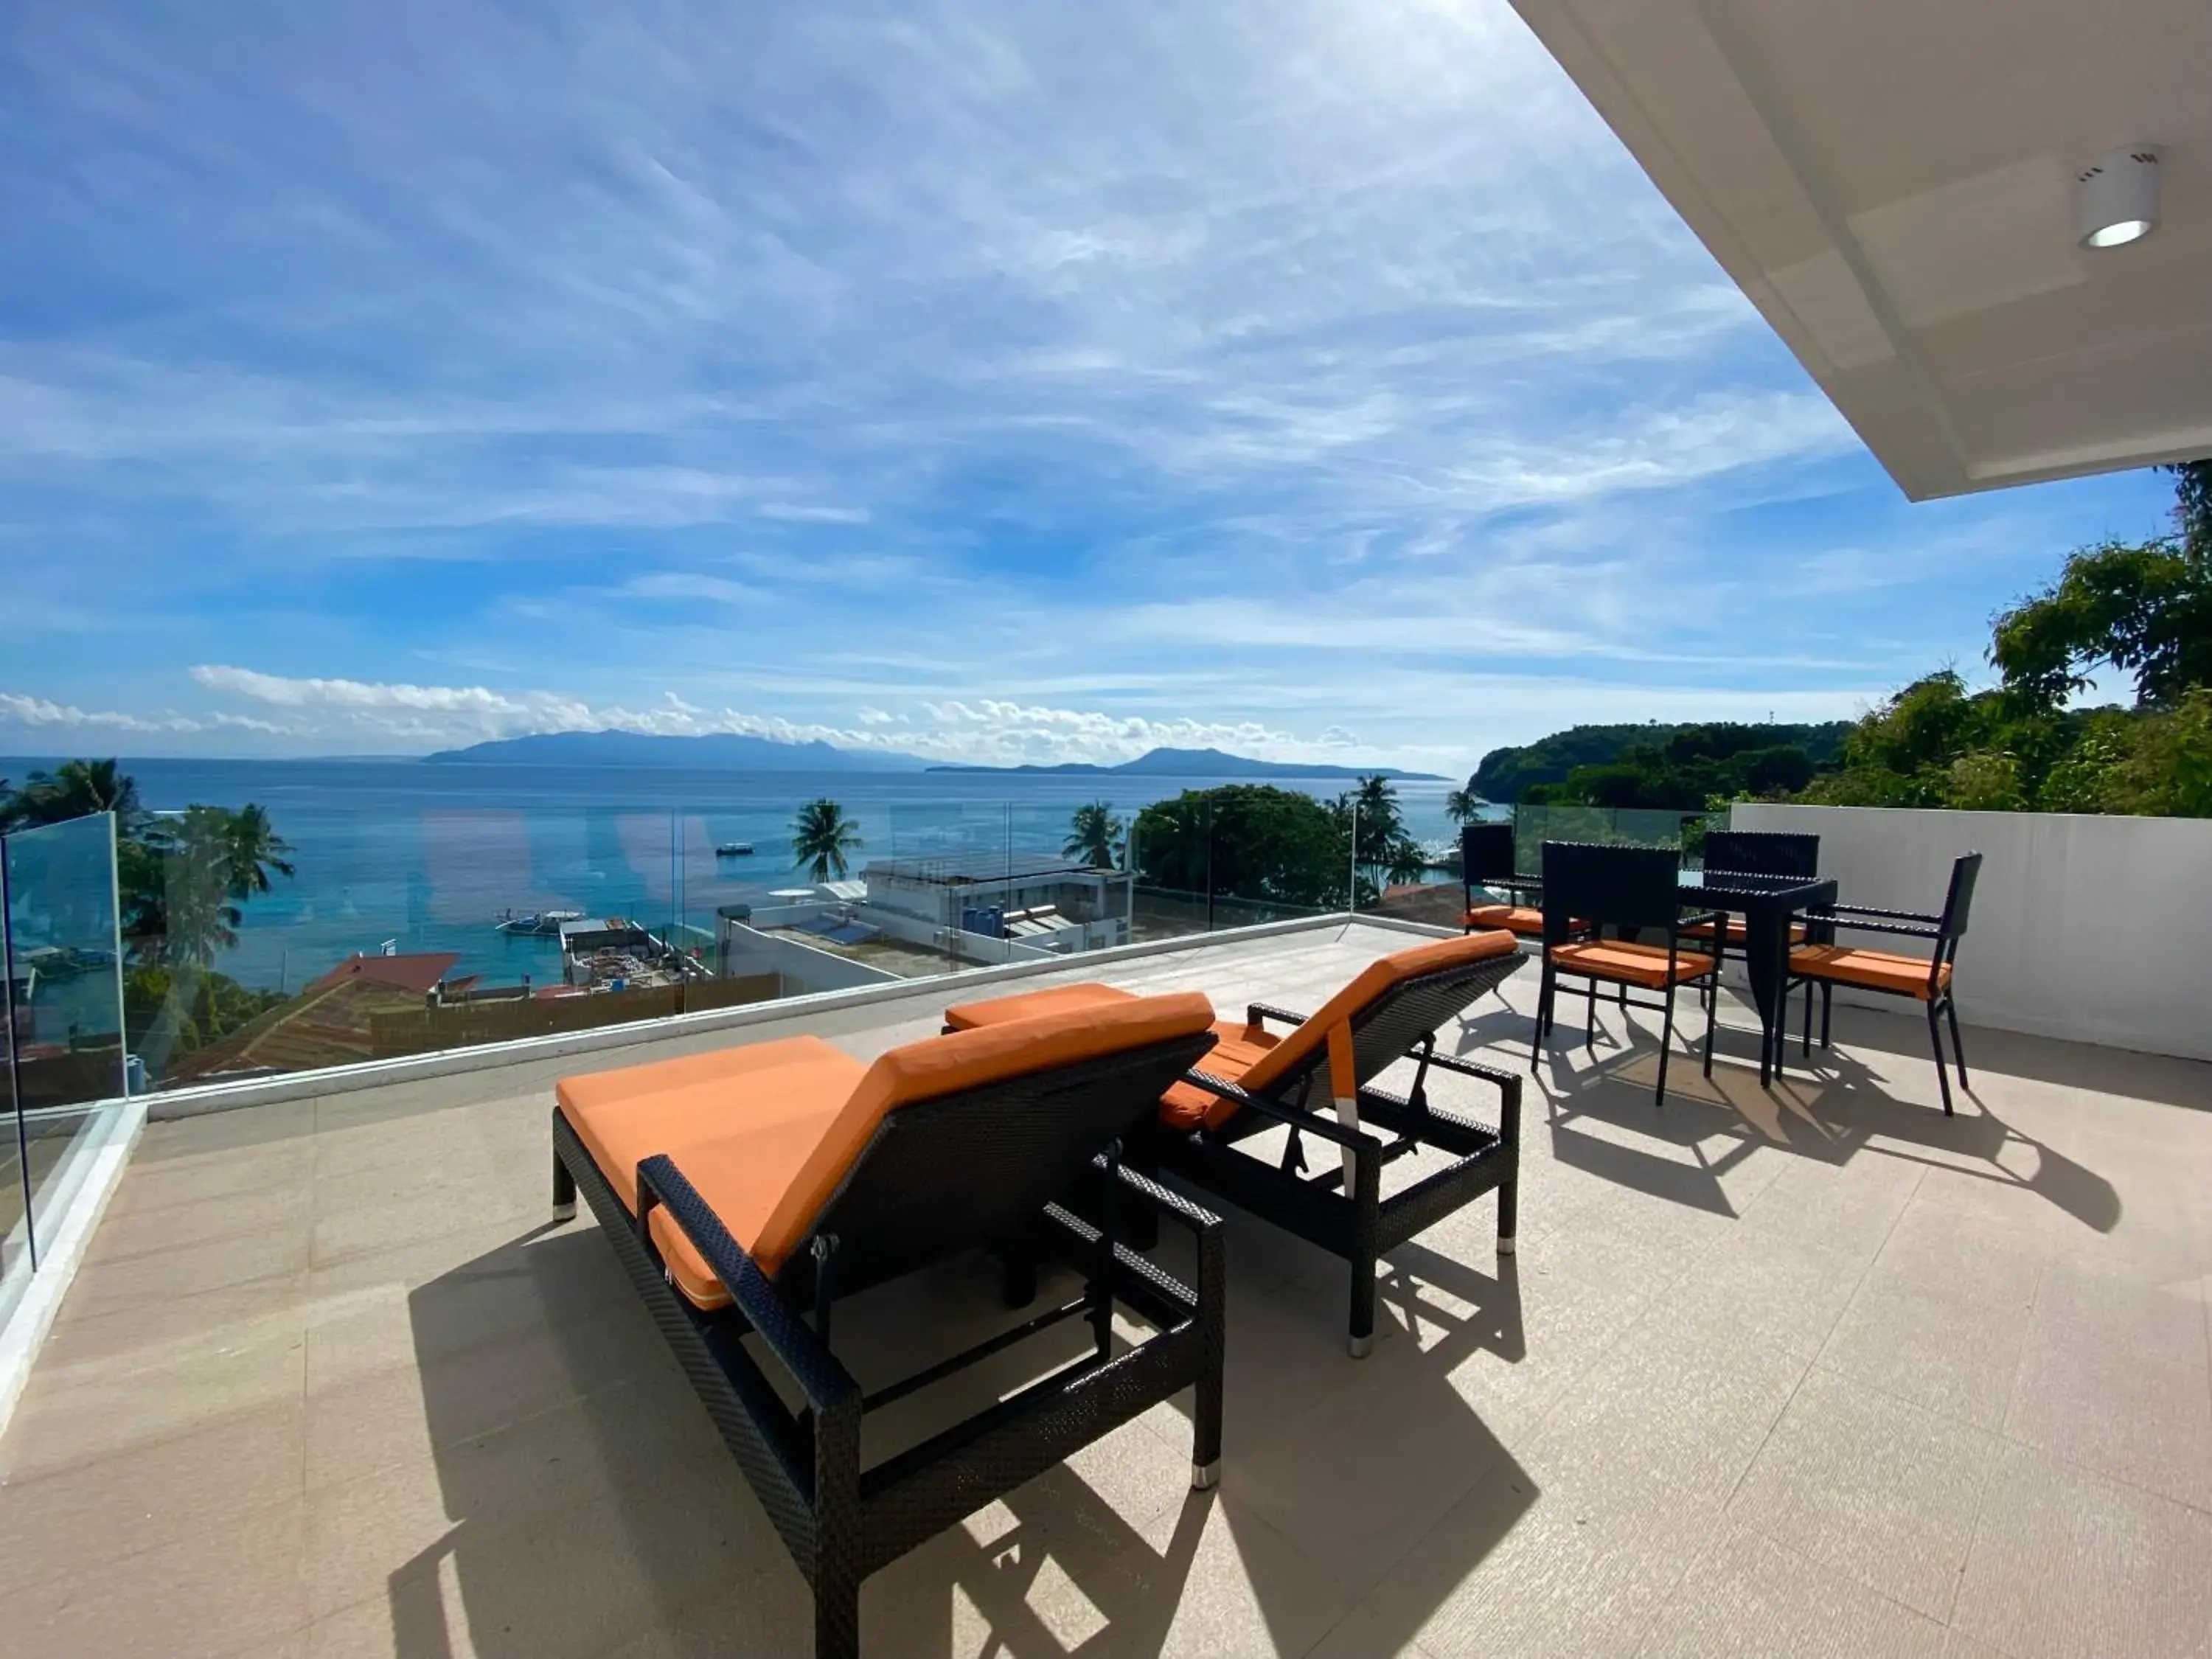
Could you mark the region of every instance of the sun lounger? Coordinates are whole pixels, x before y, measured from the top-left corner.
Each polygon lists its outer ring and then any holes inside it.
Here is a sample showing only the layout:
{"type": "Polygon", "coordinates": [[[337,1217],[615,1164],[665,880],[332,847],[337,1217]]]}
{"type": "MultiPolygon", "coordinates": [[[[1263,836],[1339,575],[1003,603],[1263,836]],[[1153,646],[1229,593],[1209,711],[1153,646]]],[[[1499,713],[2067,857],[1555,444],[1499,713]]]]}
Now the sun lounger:
{"type": "Polygon", "coordinates": [[[1212,1044],[1211,1004],[1188,994],[1140,1000],[1073,1017],[1045,1017],[914,1043],[865,1065],[818,1039],[799,1036],[561,1081],[552,1120],[555,1212],[571,1214],[580,1190],[814,1593],[820,1659],[857,1655],[860,1583],[905,1552],[1187,1387],[1195,1387],[1194,1486],[1212,1485],[1220,1460],[1224,1271],[1218,1221],[1119,1161],[1120,1139],[1212,1044]],[[1013,1260],[1009,1294],[1034,1293],[1033,1250],[1063,1253],[1086,1275],[1084,1296],[866,1394],[836,1355],[833,1301],[976,1246],[1001,1248],[1013,1260]],[[864,1469],[860,1455],[863,1417],[1053,1325],[1088,1319],[1094,1338],[1085,1355],[908,1450],[864,1469]],[[1116,1234],[1116,1207],[1177,1219],[1196,1235],[1197,1284],[1188,1287],[1131,1251],[1116,1234]],[[796,1385],[805,1408],[787,1408],[744,1337],[750,1333],[796,1385]],[[1154,1334],[1130,1344],[1111,1335],[1116,1303],[1148,1322],[1154,1334]],[[1087,1185],[1086,1222],[1059,1201],[1087,1185]]]}
{"type": "MultiPolygon", "coordinates": [[[[1254,1004],[1244,1024],[1215,1025],[1216,1045],[1200,1067],[1161,1096],[1154,1119],[1132,1143],[1133,1153],[1346,1259],[1351,1267],[1350,1352],[1362,1357],[1372,1347],[1376,1258],[1488,1191],[1498,1191],[1498,1250],[1514,1249],[1521,1079],[1437,1050],[1435,1034],[1522,964],[1513,935],[1498,930],[1416,946],[1376,961],[1311,1017],[1254,1004]],[[1432,1105],[1425,1087],[1431,1069],[1474,1078],[1498,1087],[1502,1105],[1495,1128],[1432,1105]],[[1387,1199],[1380,1192],[1384,1164],[1426,1149],[1449,1161],[1387,1199]],[[1264,1161],[1237,1144],[1279,1124],[1291,1130],[1279,1164],[1264,1161]],[[1411,1087],[1403,1097],[1371,1087],[1373,1080],[1401,1058],[1416,1063],[1411,1087]],[[1310,1176],[1304,1172],[1304,1136],[1330,1142],[1341,1152],[1337,1164],[1310,1176]],[[1266,1029],[1271,1023],[1291,1028],[1281,1036],[1266,1029]]],[[[966,1031],[1034,1017],[1099,1016],[1127,1002],[1130,994],[1107,985],[1073,985],[947,1010],[947,1029],[966,1031]]]]}

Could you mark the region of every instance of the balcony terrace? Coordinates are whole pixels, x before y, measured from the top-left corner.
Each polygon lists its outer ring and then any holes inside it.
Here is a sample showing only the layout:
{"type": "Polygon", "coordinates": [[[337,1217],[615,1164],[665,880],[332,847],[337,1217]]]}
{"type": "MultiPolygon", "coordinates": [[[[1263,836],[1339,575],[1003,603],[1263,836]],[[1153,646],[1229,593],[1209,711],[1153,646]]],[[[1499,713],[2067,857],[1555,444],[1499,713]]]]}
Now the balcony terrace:
{"type": "MultiPolygon", "coordinates": [[[[871,1577],[861,1600],[869,1654],[1589,1654],[2185,1655],[2212,1643],[2212,1406],[2206,1304],[2212,1233],[2212,1067],[1968,1025],[1973,1087],[1946,1120],[1917,1014],[1838,1007],[1836,1046],[1759,1089],[1747,1012],[1729,999],[1714,1078],[1675,1065],[1665,1108],[1651,1104],[1656,1022],[1607,1007],[1587,1052],[1571,998],[1526,1103],[1519,1255],[1499,1258],[1486,1200],[1390,1257],[1372,1357],[1345,1356],[1342,1263],[1231,1212],[1228,1400],[1222,1485],[1191,1492],[1188,1421],[1162,1407],[871,1577]]],[[[0,1626],[11,1654],[175,1659],[633,1659],[807,1651],[808,1591],[591,1221],[548,1224],[550,1089],[559,1074],[805,1029],[864,1057],[933,1031],[951,991],[939,986],[757,1025],[153,1123],[105,1212],[0,1449],[0,1626]]],[[[1376,922],[1340,921],[1112,963],[1118,983],[1310,1007],[1405,935],[1376,922]]],[[[965,1261],[870,1291],[839,1313],[839,1352],[865,1382],[910,1368],[918,1338],[1002,1322],[991,1265],[965,1261]]],[[[1050,1334],[902,1407],[870,1455],[1056,1359],[1050,1334]]],[[[1535,975],[1522,972],[1443,1042],[1525,1068],[1535,975]]]]}

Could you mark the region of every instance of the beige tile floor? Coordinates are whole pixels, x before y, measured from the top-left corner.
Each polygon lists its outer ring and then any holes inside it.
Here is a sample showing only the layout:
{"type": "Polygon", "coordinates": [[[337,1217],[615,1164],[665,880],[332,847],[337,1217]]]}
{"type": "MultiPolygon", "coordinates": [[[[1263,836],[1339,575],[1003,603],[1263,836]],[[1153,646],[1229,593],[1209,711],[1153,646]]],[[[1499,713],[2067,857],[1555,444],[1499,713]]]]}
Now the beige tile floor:
{"type": "MultiPolygon", "coordinates": [[[[1227,1472],[1218,1492],[1187,1491],[1188,1421],[1165,1406],[878,1574],[863,1594],[867,1651],[884,1655],[1674,1655],[2183,1656],[2212,1650],[2212,1421],[2206,1305],[2212,1238],[2212,1068],[1969,1030],[1975,1088],[1946,1122],[1916,1020],[1839,1012],[1838,1049],[1763,1094],[1735,1032],[1710,1084],[1681,1062],[1664,1113],[1650,1105],[1654,1025],[1608,1012],[1591,1054],[1566,1012],[1527,1113],[1521,1254],[1500,1262],[1490,1200],[1431,1231],[1389,1264],[1376,1353],[1346,1358],[1341,1265],[1232,1214],[1227,1472]]],[[[157,1126],[149,1130],[0,1449],[0,1646],[13,1658],[639,1659],[805,1652],[805,1589],[590,1224],[546,1225],[548,1090],[561,1064],[538,1064],[157,1126]]],[[[1310,1006],[1398,937],[1365,927],[1192,951],[1129,965],[1123,982],[1310,1006]]],[[[868,1294],[840,1322],[840,1348],[866,1382],[997,1313],[989,1265],[964,1261],[868,1294]]],[[[921,996],[817,1023],[861,1055],[933,1030],[938,999],[921,996]]],[[[1527,975],[1446,1039],[1473,1053],[1526,1042],[1527,975]]],[[[921,1399],[875,1445],[928,1427],[921,1399]]]]}

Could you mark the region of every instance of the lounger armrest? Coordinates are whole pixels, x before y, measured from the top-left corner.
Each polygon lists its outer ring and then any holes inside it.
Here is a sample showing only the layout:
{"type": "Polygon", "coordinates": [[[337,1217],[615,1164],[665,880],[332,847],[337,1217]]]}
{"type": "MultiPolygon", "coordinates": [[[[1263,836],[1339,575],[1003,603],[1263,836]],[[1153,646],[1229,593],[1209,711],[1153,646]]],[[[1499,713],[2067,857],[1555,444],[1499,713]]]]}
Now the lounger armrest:
{"type": "Polygon", "coordinates": [[[1691,927],[1703,926],[1717,929],[1721,927],[1724,914],[1716,909],[1680,917],[1677,921],[1675,930],[1677,935],[1691,927]]]}
{"type": "Polygon", "coordinates": [[[1874,933],[1933,940],[1940,939],[1942,936],[1939,926],[1909,926],[1893,922],[1863,921],[1838,918],[1815,917],[1814,921],[1826,921],[1836,929],[1874,933]]]}
{"type": "Polygon", "coordinates": [[[1358,1153],[1370,1151],[1379,1153],[1382,1144],[1375,1137],[1306,1109],[1288,1106],[1252,1093],[1237,1085],[1199,1070],[1186,1073],[1185,1081],[1264,1115],[1358,1153]]]}
{"type": "Polygon", "coordinates": [[[638,1165],[639,1200],[637,1224],[642,1232],[647,1229],[651,1202],[658,1202],[699,1251],[744,1316],[780,1359],[817,1413],[859,1409],[862,1395],[855,1381],[805,1323],[786,1304],[758,1266],[734,1240],[719,1218],[669,1157],[658,1154],[638,1165]]]}
{"type": "Polygon", "coordinates": [[[1195,1234],[1219,1229],[1223,1224],[1219,1217],[1148,1177],[1124,1163],[1115,1165],[1119,1185],[1152,1205],[1157,1210],[1187,1226],[1195,1234]]]}
{"type": "Polygon", "coordinates": [[[1512,1099],[1518,1100],[1522,1079],[1519,1074],[1486,1066],[1441,1052],[1433,1052],[1427,1058],[1431,1067],[1493,1084],[1512,1099]]]}
{"type": "Polygon", "coordinates": [[[1294,1027],[1305,1024],[1306,1015],[1266,1004],[1255,1003],[1248,1006],[1247,1024],[1256,1026],[1269,1019],[1294,1027]]]}

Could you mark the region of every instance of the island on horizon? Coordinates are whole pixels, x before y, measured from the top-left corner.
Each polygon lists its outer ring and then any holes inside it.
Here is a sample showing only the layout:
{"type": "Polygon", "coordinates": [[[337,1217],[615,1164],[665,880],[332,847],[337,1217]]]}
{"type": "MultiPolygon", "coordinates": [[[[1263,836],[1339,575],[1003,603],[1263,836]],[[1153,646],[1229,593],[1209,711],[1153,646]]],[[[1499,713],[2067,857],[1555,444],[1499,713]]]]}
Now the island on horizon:
{"type": "Polygon", "coordinates": [[[1272,762],[1231,755],[1218,750],[1159,747],[1132,760],[1109,766],[1091,763],[1028,763],[1009,766],[933,763],[927,769],[939,772],[1066,775],[1134,775],[1206,778],[1307,778],[1356,779],[1377,775],[1391,781],[1453,781],[1441,775],[1382,767],[1352,767],[1313,763],[1272,762]]]}

